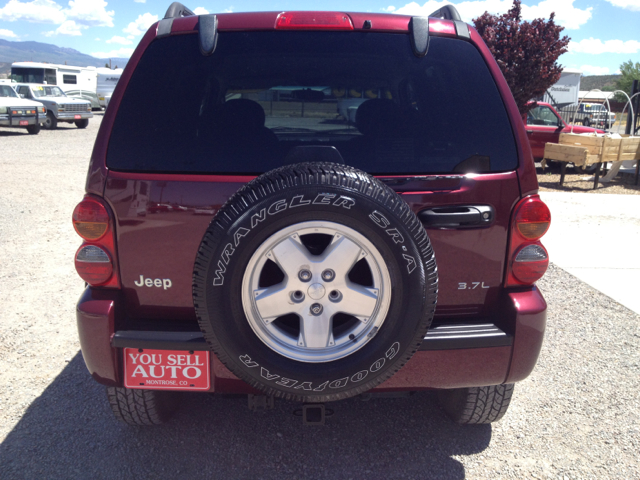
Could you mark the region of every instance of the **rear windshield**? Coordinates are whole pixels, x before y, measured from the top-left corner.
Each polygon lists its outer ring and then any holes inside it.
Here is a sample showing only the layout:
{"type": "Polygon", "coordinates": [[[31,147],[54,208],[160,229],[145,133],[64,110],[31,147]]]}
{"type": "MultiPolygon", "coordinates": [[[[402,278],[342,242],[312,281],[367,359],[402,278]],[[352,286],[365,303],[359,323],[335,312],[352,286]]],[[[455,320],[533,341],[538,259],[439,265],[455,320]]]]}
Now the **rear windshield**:
{"type": "Polygon", "coordinates": [[[204,56],[200,53],[197,35],[172,36],[152,42],[132,76],[117,113],[107,153],[107,166],[114,170],[144,172],[258,174],[286,164],[309,160],[340,161],[373,174],[405,174],[455,172],[471,165],[473,171],[507,171],[517,167],[517,153],[509,120],[496,86],[482,58],[473,45],[460,40],[432,36],[427,56],[419,59],[412,52],[408,34],[336,32],[221,32],[214,55],[204,56]]]}

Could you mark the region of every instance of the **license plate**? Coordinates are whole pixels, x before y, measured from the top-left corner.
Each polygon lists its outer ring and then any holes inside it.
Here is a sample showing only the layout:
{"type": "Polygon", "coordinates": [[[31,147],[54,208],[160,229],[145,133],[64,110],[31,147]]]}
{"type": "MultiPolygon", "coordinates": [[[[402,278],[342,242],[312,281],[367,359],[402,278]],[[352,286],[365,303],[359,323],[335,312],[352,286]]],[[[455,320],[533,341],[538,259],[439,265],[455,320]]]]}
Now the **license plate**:
{"type": "Polygon", "coordinates": [[[75,116],[74,114],[74,119],[81,119],[81,115],[77,114],[75,116]]]}
{"type": "Polygon", "coordinates": [[[184,390],[210,390],[210,357],[208,351],[184,351],[124,348],[124,365],[125,387],[133,389],[184,390]]]}
{"type": "Polygon", "coordinates": [[[28,121],[26,120],[20,120],[19,123],[20,126],[26,126],[28,125],[28,121]]]}

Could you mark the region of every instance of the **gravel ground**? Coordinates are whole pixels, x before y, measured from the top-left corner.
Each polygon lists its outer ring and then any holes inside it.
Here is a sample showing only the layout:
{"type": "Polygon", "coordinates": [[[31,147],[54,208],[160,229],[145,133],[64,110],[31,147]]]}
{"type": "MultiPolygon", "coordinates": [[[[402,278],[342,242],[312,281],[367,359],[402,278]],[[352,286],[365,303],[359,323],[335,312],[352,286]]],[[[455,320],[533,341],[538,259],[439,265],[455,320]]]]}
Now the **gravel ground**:
{"type": "Polygon", "coordinates": [[[598,188],[593,189],[593,175],[589,175],[576,171],[572,166],[568,166],[566,170],[565,180],[562,186],[559,185],[560,177],[560,166],[548,166],[544,172],[538,163],[537,165],[537,176],[541,191],[559,191],[579,193],[608,194],[619,194],[640,195],[640,184],[635,186],[635,176],[631,174],[618,174],[610,183],[599,183],[598,188]]]}
{"type": "Polygon", "coordinates": [[[249,413],[244,398],[185,393],[178,417],[164,427],[132,428],[116,422],[108,407],[103,388],[90,378],[80,355],[73,308],[83,287],[73,268],[73,255],[80,242],[71,225],[71,210],[82,197],[87,163],[101,116],[95,117],[86,131],[64,126],[53,132],[44,131],[36,137],[0,130],[0,254],[0,478],[150,478],[165,477],[252,478],[365,478],[536,478],[571,479],[640,478],[640,420],[640,317],[553,265],[539,284],[549,304],[547,337],[535,373],[517,385],[511,407],[502,421],[491,426],[463,427],[451,424],[438,409],[433,392],[421,392],[407,398],[362,400],[352,399],[330,405],[334,412],[324,427],[303,427],[300,418],[293,415],[295,404],[277,400],[275,410],[249,413]]]}

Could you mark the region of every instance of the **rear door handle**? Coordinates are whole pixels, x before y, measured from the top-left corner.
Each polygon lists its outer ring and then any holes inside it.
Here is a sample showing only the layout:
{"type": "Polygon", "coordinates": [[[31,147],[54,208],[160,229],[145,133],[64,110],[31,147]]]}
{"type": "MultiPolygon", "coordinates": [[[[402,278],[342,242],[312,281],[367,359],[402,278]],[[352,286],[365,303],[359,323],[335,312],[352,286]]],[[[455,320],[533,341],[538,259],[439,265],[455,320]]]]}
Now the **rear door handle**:
{"type": "Polygon", "coordinates": [[[527,133],[530,134],[528,133],[533,133],[533,130],[526,130],[527,133]]]}
{"type": "Polygon", "coordinates": [[[462,228],[485,227],[491,224],[495,216],[495,212],[492,206],[484,205],[474,205],[468,206],[445,206],[433,207],[423,210],[418,213],[418,217],[426,228],[462,228]]]}

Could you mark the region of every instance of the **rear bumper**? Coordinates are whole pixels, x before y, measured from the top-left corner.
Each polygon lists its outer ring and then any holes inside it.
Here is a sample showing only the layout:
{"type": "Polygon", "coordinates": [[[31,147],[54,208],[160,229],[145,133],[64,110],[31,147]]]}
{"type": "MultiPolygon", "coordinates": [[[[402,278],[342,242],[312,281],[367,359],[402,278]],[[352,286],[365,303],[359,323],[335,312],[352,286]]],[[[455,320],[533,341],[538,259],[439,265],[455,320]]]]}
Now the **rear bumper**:
{"type": "MultiPolygon", "coordinates": [[[[527,377],[534,368],[541,349],[546,322],[546,304],[538,289],[534,287],[521,291],[505,293],[498,315],[489,319],[434,324],[423,341],[421,348],[403,368],[390,379],[377,387],[375,391],[394,391],[482,386],[517,382],[527,377]]],[[[115,330],[118,291],[102,290],[87,288],[77,306],[77,323],[83,356],[90,373],[97,382],[110,386],[122,386],[122,347],[169,350],[208,350],[208,345],[199,331],[161,331],[115,330]]],[[[211,359],[211,390],[223,393],[252,393],[253,389],[237,378],[212,354],[211,359]]]]}

